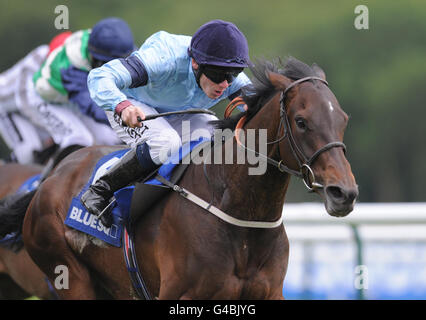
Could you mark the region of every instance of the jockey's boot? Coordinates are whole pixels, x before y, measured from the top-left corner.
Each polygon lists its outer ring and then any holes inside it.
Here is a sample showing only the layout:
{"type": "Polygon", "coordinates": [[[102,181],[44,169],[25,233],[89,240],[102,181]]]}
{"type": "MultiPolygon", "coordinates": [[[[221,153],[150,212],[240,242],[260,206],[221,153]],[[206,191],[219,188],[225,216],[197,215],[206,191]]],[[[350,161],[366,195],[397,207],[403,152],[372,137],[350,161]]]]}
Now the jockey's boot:
{"type": "Polygon", "coordinates": [[[103,210],[109,205],[110,200],[113,196],[115,191],[137,181],[147,178],[158,166],[153,162],[149,153],[149,148],[147,144],[143,143],[127,152],[120,160],[109,169],[107,173],[102,176],[93,184],[89,188],[81,197],[81,201],[85,208],[91,213],[99,217],[105,227],[110,227],[113,221],[111,213],[111,210],[103,210]]]}

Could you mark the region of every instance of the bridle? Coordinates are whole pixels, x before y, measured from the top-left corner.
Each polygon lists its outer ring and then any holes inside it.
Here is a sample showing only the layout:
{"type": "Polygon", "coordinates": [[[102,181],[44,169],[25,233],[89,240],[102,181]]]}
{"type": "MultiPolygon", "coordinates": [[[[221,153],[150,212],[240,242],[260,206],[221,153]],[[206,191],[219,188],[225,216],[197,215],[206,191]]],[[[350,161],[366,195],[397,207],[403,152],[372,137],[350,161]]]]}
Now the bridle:
{"type": "MultiPolygon", "coordinates": [[[[291,132],[291,128],[285,106],[285,97],[289,90],[296,85],[302,82],[310,80],[319,80],[328,85],[326,81],[316,77],[307,77],[295,81],[281,93],[280,102],[280,124],[278,128],[276,137],[280,137],[281,127],[285,128],[283,136],[267,144],[274,144],[287,138],[291,147],[293,155],[299,164],[299,170],[294,170],[284,165],[282,160],[278,161],[256,151],[248,148],[242,144],[239,138],[239,134],[245,123],[246,115],[242,116],[238,122],[235,131],[235,137],[238,144],[247,150],[255,153],[259,156],[265,158],[267,162],[278,168],[281,172],[285,172],[296,176],[302,178],[307,188],[312,192],[318,189],[324,188],[324,186],[316,182],[314,173],[311,166],[321,153],[325,152],[335,147],[342,147],[345,151],[346,147],[342,142],[332,142],[325,145],[318,150],[310,157],[306,157],[294,138],[291,132]]],[[[282,226],[283,220],[282,212],[278,219],[274,221],[260,221],[244,220],[238,219],[226,213],[213,205],[214,197],[213,192],[210,203],[208,203],[193,193],[179,186],[174,184],[157,174],[156,179],[190,201],[224,221],[235,226],[251,228],[266,228],[270,229],[282,226]]],[[[245,104],[244,100],[240,96],[231,102],[226,109],[224,118],[228,118],[232,112],[237,106],[245,104]]],[[[206,168],[206,162],[204,162],[203,171],[209,186],[210,184],[206,168]]],[[[278,151],[280,145],[278,143],[278,151]]]]}
{"type": "Polygon", "coordinates": [[[289,119],[287,113],[285,102],[288,93],[292,88],[301,83],[312,80],[318,80],[327,85],[328,87],[328,82],[321,78],[312,76],[299,79],[291,83],[285,90],[281,92],[280,103],[280,123],[277,132],[277,138],[279,135],[282,127],[284,127],[284,132],[282,136],[273,141],[268,143],[270,145],[277,143],[287,138],[293,155],[297,162],[298,162],[299,170],[294,170],[285,165],[282,160],[278,161],[249,148],[242,144],[239,138],[240,132],[244,125],[245,124],[246,116],[242,117],[237,124],[235,131],[236,142],[245,149],[255,153],[259,156],[263,157],[270,164],[278,168],[282,172],[288,173],[302,179],[307,189],[311,192],[324,188],[324,186],[316,181],[315,175],[311,167],[317,158],[323,153],[333,148],[342,147],[345,153],[346,147],[344,143],[337,141],[331,142],[326,144],[316,151],[309,157],[307,157],[298,144],[292,133],[289,119]]]}

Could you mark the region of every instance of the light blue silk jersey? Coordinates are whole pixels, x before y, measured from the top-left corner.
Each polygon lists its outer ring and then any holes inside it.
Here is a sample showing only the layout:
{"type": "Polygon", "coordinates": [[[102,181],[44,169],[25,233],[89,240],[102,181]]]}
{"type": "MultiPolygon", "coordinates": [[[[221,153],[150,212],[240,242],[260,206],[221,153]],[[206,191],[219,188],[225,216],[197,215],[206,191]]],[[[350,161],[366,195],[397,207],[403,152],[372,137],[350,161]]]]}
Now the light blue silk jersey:
{"type": "Polygon", "coordinates": [[[144,86],[129,88],[132,82],[131,74],[118,59],[110,61],[99,68],[93,69],[88,75],[88,86],[91,97],[97,105],[107,110],[114,110],[117,104],[129,98],[133,98],[150,106],[161,112],[174,111],[195,108],[210,108],[237,91],[242,87],[250,83],[249,78],[242,72],[238,76],[218,99],[210,99],[198,86],[188,53],[191,37],[187,36],[170,34],[164,31],[160,31],[148,38],[137,52],[132,53],[143,63],[148,75],[148,83],[144,86]]]}

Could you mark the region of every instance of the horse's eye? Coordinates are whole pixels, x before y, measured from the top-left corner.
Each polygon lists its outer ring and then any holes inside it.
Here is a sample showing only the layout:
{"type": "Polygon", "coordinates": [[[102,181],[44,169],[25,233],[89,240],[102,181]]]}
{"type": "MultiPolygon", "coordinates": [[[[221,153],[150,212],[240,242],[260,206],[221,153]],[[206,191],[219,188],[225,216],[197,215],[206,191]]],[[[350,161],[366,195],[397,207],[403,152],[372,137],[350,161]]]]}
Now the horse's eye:
{"type": "Polygon", "coordinates": [[[297,117],[295,120],[296,124],[300,129],[305,130],[307,126],[306,127],[306,123],[304,119],[300,117],[297,117]]]}

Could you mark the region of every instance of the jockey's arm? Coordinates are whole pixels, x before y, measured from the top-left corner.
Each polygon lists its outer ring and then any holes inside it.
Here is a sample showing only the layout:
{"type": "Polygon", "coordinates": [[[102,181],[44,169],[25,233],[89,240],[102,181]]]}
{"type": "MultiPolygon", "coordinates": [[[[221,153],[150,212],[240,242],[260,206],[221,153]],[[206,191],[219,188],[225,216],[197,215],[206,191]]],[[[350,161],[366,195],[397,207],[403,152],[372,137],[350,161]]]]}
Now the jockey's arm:
{"type": "Polygon", "coordinates": [[[131,56],[126,59],[115,59],[103,65],[102,67],[91,70],[87,81],[90,95],[97,105],[108,111],[114,111],[121,115],[122,120],[130,127],[137,127],[142,125],[137,119],[139,117],[143,120],[145,116],[141,109],[131,104],[127,99],[127,96],[120,90],[146,85],[148,81],[148,75],[142,63],[135,56],[131,56]]]}
{"type": "Polygon", "coordinates": [[[63,83],[64,88],[68,91],[68,100],[78,105],[81,112],[86,115],[90,117],[96,121],[102,123],[109,124],[107,117],[103,109],[99,108],[96,104],[90,97],[87,85],[87,80],[88,72],[71,66],[67,69],[61,69],[61,76],[63,83]]]}

